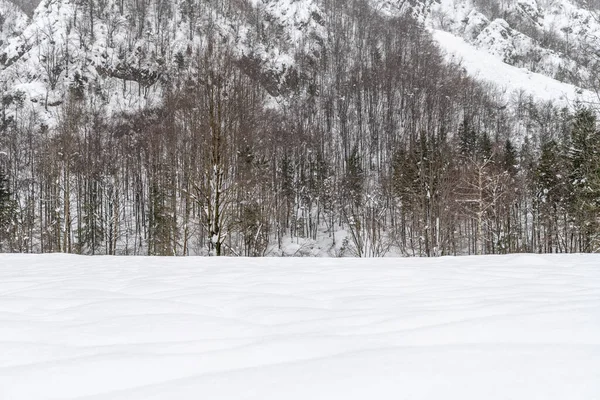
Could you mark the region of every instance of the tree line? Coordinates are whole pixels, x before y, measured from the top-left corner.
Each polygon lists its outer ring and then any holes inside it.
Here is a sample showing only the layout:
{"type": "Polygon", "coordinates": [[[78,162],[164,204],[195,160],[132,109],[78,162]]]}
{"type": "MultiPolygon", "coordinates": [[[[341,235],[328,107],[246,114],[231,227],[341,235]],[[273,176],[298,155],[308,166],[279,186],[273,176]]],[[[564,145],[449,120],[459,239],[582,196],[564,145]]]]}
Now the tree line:
{"type": "MultiPolygon", "coordinates": [[[[600,139],[593,110],[580,106],[573,111],[548,103],[536,103],[521,92],[508,97],[497,89],[467,77],[460,65],[447,63],[425,29],[409,17],[386,17],[362,1],[326,0],[318,19],[328,30],[327,41],[317,50],[299,45],[294,52],[294,66],[282,73],[265,73],[252,53],[243,57],[208,24],[196,32],[194,5],[179,11],[189,26],[189,36],[203,35],[202,43],[172,55],[172,67],[150,80],[120,75],[140,88],[133,96],[148,96],[147,88],[156,88],[163,98],[158,106],[111,114],[86,85],[71,85],[59,110],[56,126],[44,125],[37,114],[4,95],[2,130],[0,134],[0,242],[2,251],[145,255],[180,255],[203,254],[244,256],[285,255],[287,241],[310,243],[327,238],[331,255],[369,257],[397,254],[416,256],[526,252],[594,252],[600,250],[600,139]]],[[[265,12],[257,5],[252,11],[251,35],[277,38],[277,30],[264,20],[265,12]]],[[[248,6],[222,1],[219,8],[241,20],[248,19],[248,6]]],[[[80,23],[91,28],[99,15],[82,13],[80,23]]],[[[157,9],[159,0],[144,3],[157,9]]]]}

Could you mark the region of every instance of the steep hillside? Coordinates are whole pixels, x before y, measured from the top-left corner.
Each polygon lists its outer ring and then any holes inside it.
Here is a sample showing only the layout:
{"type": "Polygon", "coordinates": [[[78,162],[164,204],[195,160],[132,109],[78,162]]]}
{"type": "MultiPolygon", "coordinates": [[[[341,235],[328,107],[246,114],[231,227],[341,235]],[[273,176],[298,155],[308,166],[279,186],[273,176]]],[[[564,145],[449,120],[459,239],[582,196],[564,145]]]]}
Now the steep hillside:
{"type": "Polygon", "coordinates": [[[21,9],[11,2],[7,0],[0,0],[0,48],[4,48],[12,38],[13,39],[22,33],[29,23],[29,20],[27,16],[21,9]]]}
{"type": "MultiPolygon", "coordinates": [[[[65,0],[44,0],[39,5],[28,24],[26,16],[8,3],[0,3],[4,23],[0,39],[1,80],[4,84],[4,96],[17,102],[8,104],[8,109],[31,103],[46,125],[55,126],[58,117],[57,110],[69,93],[85,94],[91,103],[107,108],[110,114],[155,107],[161,102],[164,82],[175,76],[190,73],[187,65],[197,52],[216,39],[230,47],[244,72],[262,84],[275,99],[306,72],[306,62],[320,62],[322,53],[331,50],[331,37],[335,22],[325,9],[338,7],[335,1],[325,2],[314,0],[263,0],[219,2],[196,2],[192,0],[136,2],[109,1],[82,3],[65,0]]],[[[510,92],[521,89],[539,99],[561,99],[563,104],[571,104],[580,96],[588,100],[594,96],[580,88],[595,90],[596,59],[594,53],[599,51],[600,26],[591,13],[566,0],[558,2],[523,0],[512,2],[445,0],[439,2],[371,0],[369,5],[378,13],[391,18],[408,14],[433,29],[444,31],[463,40],[464,45],[447,35],[436,35],[439,44],[472,75],[494,83],[510,92]],[[498,76],[494,59],[518,69],[509,69],[512,80],[498,76]],[[540,74],[568,85],[539,84],[535,74],[540,74]]]]}
{"type": "MultiPolygon", "coordinates": [[[[70,89],[91,94],[115,113],[156,106],[161,100],[163,88],[157,83],[166,76],[181,72],[184,59],[216,37],[230,44],[244,71],[258,79],[275,98],[289,79],[298,79],[298,53],[317,59],[328,41],[332,24],[325,17],[323,7],[336,7],[335,2],[325,3],[314,0],[290,1],[260,0],[231,2],[224,8],[213,2],[200,3],[189,0],[172,2],[160,1],[130,3],[121,1],[78,3],[66,0],[45,0],[40,3],[28,25],[26,16],[8,3],[0,4],[4,8],[0,60],[3,65],[0,78],[5,84],[4,94],[17,99],[25,97],[33,103],[48,126],[56,123],[56,106],[60,105],[70,89]]],[[[409,14],[431,28],[444,31],[464,40],[465,45],[453,45],[455,39],[437,34],[439,44],[458,60],[465,59],[467,72],[510,90],[522,89],[535,95],[539,99],[564,99],[572,103],[582,93],[587,100],[592,96],[576,88],[596,89],[593,78],[596,66],[592,53],[599,51],[600,26],[591,13],[566,0],[558,2],[527,0],[512,2],[450,0],[434,1],[405,1],[371,0],[372,9],[390,17],[409,14]],[[472,52],[469,48],[479,50],[479,57],[488,55],[507,64],[527,71],[517,83],[510,84],[489,74],[490,68],[468,62],[472,52]],[[530,73],[538,73],[574,86],[550,86],[543,92],[532,82],[530,73]]]]}
{"type": "Polygon", "coordinates": [[[11,0],[11,2],[21,9],[25,14],[29,16],[33,15],[35,8],[39,5],[40,1],[41,0],[11,0]]]}
{"type": "Polygon", "coordinates": [[[256,79],[273,95],[277,96],[287,80],[293,77],[296,55],[301,54],[317,57],[327,35],[321,11],[313,0],[294,1],[230,2],[225,10],[217,2],[171,1],[134,2],[110,1],[80,4],[67,0],[46,0],[38,6],[28,26],[17,36],[13,35],[0,53],[1,68],[0,79],[9,83],[4,94],[17,98],[26,98],[37,106],[37,110],[49,126],[57,123],[57,108],[69,93],[84,96],[88,101],[108,108],[110,114],[154,107],[162,101],[163,83],[175,76],[185,76],[194,57],[215,43],[230,48],[241,69],[256,79]]]}
{"type": "MultiPolygon", "coordinates": [[[[522,89],[532,92],[540,98],[550,99],[560,97],[568,93],[571,103],[575,100],[574,94],[584,94],[583,98],[589,100],[598,100],[591,92],[597,91],[598,85],[595,79],[598,69],[598,57],[600,53],[600,23],[597,13],[584,8],[571,0],[551,1],[543,0],[520,0],[508,2],[475,0],[441,0],[431,3],[430,12],[425,16],[429,26],[449,33],[463,40],[468,46],[463,45],[459,51],[451,43],[455,40],[450,39],[450,45],[440,37],[439,43],[457,55],[469,58],[469,46],[479,51],[480,56],[484,54],[525,71],[527,75],[537,73],[574,86],[563,86],[562,93],[556,91],[556,85],[549,87],[547,95],[543,96],[528,76],[523,78],[522,89]],[[591,91],[576,90],[576,86],[591,91]]],[[[480,71],[482,76],[489,76],[491,68],[480,71]]],[[[506,84],[499,76],[495,81],[499,85],[506,84]]]]}

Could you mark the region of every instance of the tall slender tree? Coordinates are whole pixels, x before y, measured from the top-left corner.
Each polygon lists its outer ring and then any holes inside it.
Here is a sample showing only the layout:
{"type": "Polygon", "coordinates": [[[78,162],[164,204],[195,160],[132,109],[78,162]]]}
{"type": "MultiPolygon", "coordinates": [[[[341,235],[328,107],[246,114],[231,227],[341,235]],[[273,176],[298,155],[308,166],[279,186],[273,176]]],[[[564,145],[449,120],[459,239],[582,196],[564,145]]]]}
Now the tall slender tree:
{"type": "Polygon", "coordinates": [[[10,231],[14,220],[15,206],[11,196],[8,181],[8,177],[5,173],[2,167],[0,167],[0,250],[6,250],[10,248],[9,238],[10,240],[10,231]]]}

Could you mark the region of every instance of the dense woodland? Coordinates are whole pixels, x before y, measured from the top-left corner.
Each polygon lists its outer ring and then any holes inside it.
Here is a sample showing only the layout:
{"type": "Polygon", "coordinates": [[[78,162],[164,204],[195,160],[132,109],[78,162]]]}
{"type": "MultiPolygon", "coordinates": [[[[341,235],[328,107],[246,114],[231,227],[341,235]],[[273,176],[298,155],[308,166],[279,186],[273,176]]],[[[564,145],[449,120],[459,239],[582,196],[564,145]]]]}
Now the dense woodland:
{"type": "MultiPolygon", "coordinates": [[[[331,243],[330,255],[369,257],[392,255],[427,256],[521,252],[594,252],[600,250],[600,140],[594,110],[577,104],[567,108],[533,102],[525,93],[507,94],[467,77],[461,66],[447,63],[425,29],[409,17],[384,17],[360,0],[324,0],[319,18],[330,34],[318,49],[297,45],[294,68],[282,77],[259,70],[252,55],[240,57],[210,24],[205,2],[184,1],[182,10],[170,10],[174,3],[157,0],[120,0],[121,10],[143,5],[156,10],[163,6],[166,21],[177,13],[190,25],[189,36],[202,35],[202,44],[169,55],[168,35],[156,35],[175,67],[153,76],[134,69],[122,82],[137,87],[137,96],[153,96],[152,88],[160,87],[161,105],[116,114],[107,112],[85,85],[72,83],[64,94],[56,126],[45,125],[17,96],[5,95],[2,102],[2,125],[0,133],[0,242],[3,252],[63,252],[83,254],[169,255],[213,254],[243,256],[286,255],[284,242],[331,243]],[[195,20],[203,16],[202,28],[196,31],[195,20]]],[[[265,30],[260,9],[243,1],[221,0],[215,7],[230,18],[253,21],[251,35],[277,41],[276,25],[265,30]]],[[[97,4],[82,0],[78,21],[92,35],[97,4]]],[[[130,18],[126,29],[133,35],[144,35],[143,19],[130,18]]],[[[59,62],[49,68],[48,77],[63,70],[59,62]]]]}

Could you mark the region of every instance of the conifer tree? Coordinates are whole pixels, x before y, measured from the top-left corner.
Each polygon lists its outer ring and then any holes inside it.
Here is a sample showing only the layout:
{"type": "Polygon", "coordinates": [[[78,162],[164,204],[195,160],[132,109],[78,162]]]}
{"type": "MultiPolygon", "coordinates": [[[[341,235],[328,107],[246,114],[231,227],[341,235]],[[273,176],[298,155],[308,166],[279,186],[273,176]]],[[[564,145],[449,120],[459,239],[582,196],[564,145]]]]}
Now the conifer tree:
{"type": "Polygon", "coordinates": [[[4,250],[8,239],[10,226],[14,216],[14,204],[11,198],[11,194],[8,183],[8,177],[0,166],[0,250],[4,250]]]}
{"type": "Polygon", "coordinates": [[[484,159],[482,160],[487,160],[491,158],[492,156],[493,151],[492,146],[492,142],[488,133],[484,132],[481,136],[478,143],[478,157],[484,159]]]}
{"type": "Polygon", "coordinates": [[[600,137],[596,130],[596,117],[590,109],[580,109],[575,115],[571,135],[571,141],[567,156],[570,164],[569,176],[570,180],[569,204],[573,220],[579,228],[580,251],[594,251],[598,245],[598,234],[600,206],[600,187],[598,175],[600,171],[600,137]]]}
{"type": "Polygon", "coordinates": [[[536,208],[537,209],[541,226],[537,229],[540,240],[537,247],[548,252],[552,252],[556,250],[564,250],[564,246],[559,241],[559,226],[560,220],[559,216],[564,208],[565,199],[567,192],[567,182],[565,182],[564,170],[565,166],[563,161],[564,157],[557,142],[552,140],[542,145],[540,159],[535,171],[534,179],[536,208]]]}
{"type": "Polygon", "coordinates": [[[505,143],[502,162],[504,171],[508,172],[511,177],[515,176],[517,172],[517,152],[511,140],[507,139],[505,143]]]}
{"type": "Polygon", "coordinates": [[[477,149],[477,134],[473,128],[470,125],[466,119],[459,125],[458,138],[458,142],[459,151],[460,155],[467,158],[472,157],[477,149]]]}

